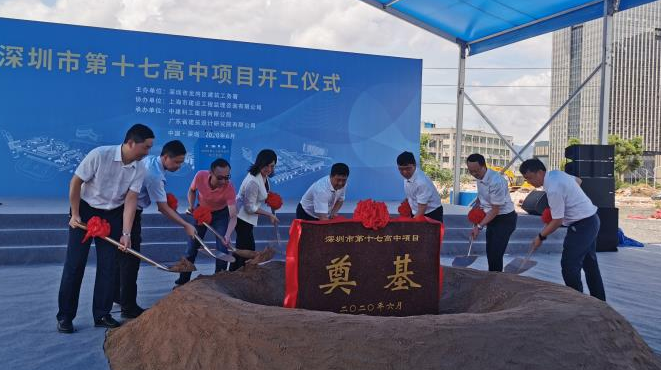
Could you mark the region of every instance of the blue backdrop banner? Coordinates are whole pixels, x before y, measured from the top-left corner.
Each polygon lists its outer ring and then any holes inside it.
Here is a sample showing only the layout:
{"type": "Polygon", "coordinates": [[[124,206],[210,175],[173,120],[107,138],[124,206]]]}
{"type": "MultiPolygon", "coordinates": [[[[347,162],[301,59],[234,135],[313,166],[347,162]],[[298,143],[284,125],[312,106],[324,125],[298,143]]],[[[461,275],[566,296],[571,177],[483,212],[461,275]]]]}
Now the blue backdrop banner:
{"type": "Polygon", "coordinates": [[[154,130],[156,138],[152,154],[158,155],[163,144],[177,138],[186,145],[188,152],[183,169],[168,176],[168,190],[183,198],[196,170],[206,169],[213,159],[222,157],[231,162],[233,181],[237,187],[259,150],[271,147],[279,156],[272,183],[274,190],[287,199],[298,199],[313,181],[329,173],[332,162],[346,162],[351,168],[347,194],[349,199],[373,198],[387,200],[404,199],[402,179],[397,171],[395,157],[405,149],[418,155],[422,64],[420,60],[308,49],[36,22],[0,18],[0,164],[4,172],[0,195],[33,197],[67,196],[69,179],[83,157],[94,147],[121,143],[127,129],[134,123],[144,123],[154,130]]]}

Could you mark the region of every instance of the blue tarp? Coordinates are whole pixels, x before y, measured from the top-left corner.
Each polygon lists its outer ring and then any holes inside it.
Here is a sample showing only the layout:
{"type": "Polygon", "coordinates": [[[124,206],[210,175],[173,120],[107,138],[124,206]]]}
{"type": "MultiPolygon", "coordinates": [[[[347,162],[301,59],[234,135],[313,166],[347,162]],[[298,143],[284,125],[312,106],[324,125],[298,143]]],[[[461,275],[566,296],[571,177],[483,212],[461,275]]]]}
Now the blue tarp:
{"type": "MultiPolygon", "coordinates": [[[[466,44],[470,55],[476,54],[519,41],[602,17],[604,13],[604,1],[569,0],[551,1],[508,0],[361,0],[458,44],[466,44]]],[[[654,0],[620,0],[617,11],[621,11],[651,2],[654,0]]]]}

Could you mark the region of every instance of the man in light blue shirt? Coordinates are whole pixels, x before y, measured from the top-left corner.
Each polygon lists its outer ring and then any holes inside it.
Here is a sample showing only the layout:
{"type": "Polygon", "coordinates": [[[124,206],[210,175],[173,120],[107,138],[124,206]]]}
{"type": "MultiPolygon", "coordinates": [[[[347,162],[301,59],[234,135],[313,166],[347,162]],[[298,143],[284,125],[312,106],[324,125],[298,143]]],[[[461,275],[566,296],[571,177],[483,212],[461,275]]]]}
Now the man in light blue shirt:
{"type": "MultiPolygon", "coordinates": [[[[140,251],[141,233],[141,214],[144,209],[150,206],[152,202],[156,203],[159,211],[174,222],[182,226],[188,236],[193,237],[196,232],[195,227],[186,221],[174,210],[168,205],[165,187],[166,180],[164,175],[165,171],[175,172],[181,167],[185,159],[186,149],[180,141],[176,140],[166,143],[163,147],[160,156],[147,156],[141,162],[147,172],[138,199],[137,208],[131,233],[133,250],[140,251]]],[[[137,280],[140,260],[131,254],[121,253],[118,258],[116,280],[115,301],[121,305],[121,318],[136,318],[145,310],[137,304],[137,280]]]]}

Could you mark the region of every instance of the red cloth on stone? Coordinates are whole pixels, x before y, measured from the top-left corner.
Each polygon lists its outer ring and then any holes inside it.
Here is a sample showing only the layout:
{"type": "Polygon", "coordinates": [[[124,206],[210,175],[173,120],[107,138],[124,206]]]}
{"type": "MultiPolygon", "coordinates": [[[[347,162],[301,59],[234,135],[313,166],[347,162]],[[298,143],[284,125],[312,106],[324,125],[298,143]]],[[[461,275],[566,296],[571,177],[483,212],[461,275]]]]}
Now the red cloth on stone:
{"type": "Polygon", "coordinates": [[[552,217],[551,210],[548,206],[547,208],[545,208],[541,216],[542,221],[546,224],[550,223],[552,221],[552,217]]]}
{"type": "Polygon", "coordinates": [[[275,211],[281,208],[283,204],[283,200],[279,194],[273,192],[269,192],[265,201],[266,204],[274,211],[275,211]]]}
{"type": "Polygon", "coordinates": [[[82,241],[84,243],[90,238],[99,237],[103,238],[109,236],[111,231],[110,224],[106,220],[101,218],[98,216],[94,216],[88,220],[87,225],[87,232],[82,241]]]}
{"type": "Polygon", "coordinates": [[[167,193],[166,198],[167,196],[167,203],[170,208],[176,211],[178,206],[178,201],[176,197],[171,193],[167,193]]]}
{"type": "Polygon", "coordinates": [[[370,199],[363,200],[358,203],[353,215],[353,219],[359,220],[365,228],[376,230],[383,228],[388,224],[390,217],[386,204],[383,202],[375,202],[370,199]]]}
{"type": "Polygon", "coordinates": [[[471,209],[468,214],[468,218],[471,223],[474,224],[478,224],[486,217],[486,213],[480,208],[476,207],[476,208],[471,209]]]}
{"type": "Polygon", "coordinates": [[[212,214],[211,210],[207,207],[203,206],[198,206],[193,212],[193,216],[197,222],[198,225],[202,225],[205,223],[211,223],[212,219],[212,214]]]}
{"type": "Polygon", "coordinates": [[[408,200],[404,200],[400,205],[398,208],[398,213],[399,213],[401,217],[407,217],[409,218],[413,216],[412,214],[412,210],[409,203],[408,204],[408,200]]]}

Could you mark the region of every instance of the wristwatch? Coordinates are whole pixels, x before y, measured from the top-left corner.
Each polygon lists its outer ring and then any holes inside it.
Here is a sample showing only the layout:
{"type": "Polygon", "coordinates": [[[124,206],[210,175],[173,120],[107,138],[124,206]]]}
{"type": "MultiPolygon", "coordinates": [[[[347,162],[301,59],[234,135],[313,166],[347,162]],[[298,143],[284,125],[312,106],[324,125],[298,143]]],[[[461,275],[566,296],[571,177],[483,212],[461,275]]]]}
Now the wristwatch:
{"type": "Polygon", "coordinates": [[[477,226],[478,230],[483,230],[485,226],[483,225],[478,224],[477,226]]]}
{"type": "Polygon", "coordinates": [[[130,238],[131,234],[130,232],[129,232],[122,232],[122,236],[129,236],[130,238]]]}
{"type": "Polygon", "coordinates": [[[543,241],[547,239],[547,236],[543,236],[540,232],[538,235],[538,236],[541,241],[543,241]]]}

